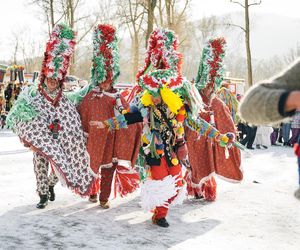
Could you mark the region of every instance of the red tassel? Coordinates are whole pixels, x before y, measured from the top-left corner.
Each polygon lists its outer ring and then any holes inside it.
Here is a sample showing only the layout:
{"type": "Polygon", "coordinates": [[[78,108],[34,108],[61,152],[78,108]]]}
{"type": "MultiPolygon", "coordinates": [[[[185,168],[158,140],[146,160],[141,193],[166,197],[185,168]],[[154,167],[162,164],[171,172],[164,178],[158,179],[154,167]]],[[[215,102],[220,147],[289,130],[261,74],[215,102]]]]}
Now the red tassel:
{"type": "Polygon", "coordinates": [[[191,196],[195,197],[196,195],[201,196],[201,192],[200,188],[196,188],[192,186],[192,180],[191,175],[189,171],[186,171],[184,178],[185,181],[187,185],[187,192],[189,196],[191,196]]]}
{"type": "Polygon", "coordinates": [[[115,181],[114,185],[115,195],[115,197],[118,192],[122,198],[123,197],[130,193],[134,192],[139,186],[140,178],[139,173],[138,173],[135,171],[129,172],[127,168],[118,165],[116,169],[115,181]]]}
{"type": "Polygon", "coordinates": [[[212,177],[206,181],[202,186],[201,189],[203,197],[204,195],[205,200],[210,201],[215,201],[216,197],[216,192],[217,184],[214,177],[212,177]]]}
{"type": "Polygon", "coordinates": [[[91,188],[89,194],[90,195],[94,195],[98,193],[99,193],[101,185],[101,179],[99,178],[95,178],[93,184],[92,182],[91,188]]]}

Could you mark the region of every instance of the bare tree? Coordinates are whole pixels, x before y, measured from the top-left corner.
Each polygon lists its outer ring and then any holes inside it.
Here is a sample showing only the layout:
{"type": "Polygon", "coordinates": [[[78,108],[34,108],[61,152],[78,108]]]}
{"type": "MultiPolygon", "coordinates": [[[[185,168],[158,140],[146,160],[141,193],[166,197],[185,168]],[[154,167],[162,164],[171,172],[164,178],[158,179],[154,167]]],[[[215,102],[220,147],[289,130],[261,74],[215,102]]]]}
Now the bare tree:
{"type": "Polygon", "coordinates": [[[204,43],[210,38],[214,36],[218,28],[218,22],[217,17],[214,16],[210,17],[206,17],[194,22],[184,22],[185,29],[184,30],[186,35],[189,35],[189,39],[183,43],[182,43],[180,47],[181,51],[185,54],[183,67],[184,75],[192,79],[195,77],[200,60],[201,56],[201,51],[204,43]]]}
{"type": "Polygon", "coordinates": [[[157,0],[144,0],[144,1],[143,5],[147,13],[147,28],[145,38],[145,47],[147,47],[147,45],[148,39],[150,35],[153,30],[154,24],[154,12],[157,2],[157,0]]]}
{"type": "MultiPolygon", "coordinates": [[[[80,43],[75,52],[76,63],[75,67],[77,76],[86,79],[88,79],[90,75],[90,71],[92,54],[92,43],[90,35],[91,33],[91,29],[98,23],[107,23],[112,24],[118,27],[117,17],[116,15],[117,11],[116,0],[100,0],[95,7],[94,5],[92,10],[87,11],[87,14],[93,17],[94,19],[90,17],[83,20],[82,18],[80,21],[80,30],[81,36],[77,39],[80,43]]],[[[81,16],[87,16],[84,14],[81,16]]],[[[80,6],[77,8],[81,9],[80,6]]]]}
{"type": "Polygon", "coordinates": [[[12,53],[12,63],[16,65],[17,65],[18,59],[17,61],[17,56],[20,49],[20,34],[17,30],[13,30],[15,31],[12,31],[11,35],[12,39],[12,44],[13,48],[12,53]]]}
{"type": "Polygon", "coordinates": [[[300,44],[298,43],[295,48],[290,48],[287,53],[282,56],[280,56],[276,55],[268,59],[264,59],[257,62],[255,68],[254,73],[255,71],[254,78],[255,82],[265,79],[266,79],[278,73],[283,70],[286,66],[295,61],[300,55],[300,44]]]}
{"type": "Polygon", "coordinates": [[[193,24],[188,21],[188,11],[191,1],[192,0],[165,0],[164,2],[161,0],[158,3],[157,8],[158,12],[159,20],[156,19],[156,23],[163,27],[168,28],[175,31],[180,39],[180,48],[182,52],[189,46],[190,40],[186,39],[192,35],[188,31],[191,29],[187,26],[193,24]]]}
{"type": "Polygon", "coordinates": [[[155,21],[158,26],[164,27],[164,10],[165,12],[164,7],[165,9],[164,5],[165,6],[163,3],[163,0],[158,0],[158,13],[159,13],[158,15],[159,19],[155,18],[156,21],[155,21]]]}
{"type": "Polygon", "coordinates": [[[146,12],[142,1],[136,0],[117,0],[118,8],[118,16],[122,23],[126,25],[128,30],[129,30],[130,36],[132,43],[132,76],[134,80],[135,75],[138,70],[139,60],[139,52],[141,41],[142,41],[143,25],[146,12]]]}
{"type": "Polygon", "coordinates": [[[52,0],[28,0],[30,4],[39,6],[46,22],[48,27],[48,33],[50,34],[53,28],[63,17],[63,15],[58,15],[60,13],[58,3],[58,1],[52,0]],[[58,16],[60,17],[56,18],[57,14],[58,16]]]}
{"type": "Polygon", "coordinates": [[[180,0],[165,0],[165,6],[167,18],[167,27],[177,32],[179,31],[180,24],[184,21],[185,21],[186,15],[186,10],[190,3],[190,0],[178,1],[180,0]],[[180,3],[182,7],[180,9],[179,4],[180,3]]]}
{"type": "MultiPolygon", "coordinates": [[[[76,40],[77,44],[77,48],[83,41],[98,21],[98,17],[103,12],[97,9],[91,10],[91,9],[83,11],[85,2],[86,4],[86,0],[60,0],[60,14],[68,25],[70,27],[78,32],[78,36],[76,40]],[[96,13],[98,11],[98,15],[96,13]]],[[[76,51],[72,58],[72,63],[70,67],[70,74],[74,74],[78,68],[78,63],[77,56],[82,53],[76,51]]]]}
{"type": "MultiPolygon", "coordinates": [[[[102,0],[98,2],[91,3],[91,1],[85,0],[27,0],[30,4],[35,4],[40,7],[40,11],[44,19],[48,26],[49,35],[52,30],[53,26],[62,21],[63,21],[74,30],[77,31],[76,43],[77,42],[76,50],[72,59],[70,70],[70,74],[73,74],[78,71],[80,75],[89,76],[89,65],[88,61],[91,57],[91,49],[87,49],[91,43],[91,39],[86,39],[97,22],[112,23],[116,18],[116,11],[115,0],[102,0]],[[85,68],[86,73],[82,73],[85,68]]],[[[29,48],[24,51],[24,58],[27,57],[27,52],[29,48]]],[[[27,47],[31,47],[29,43],[27,47]]]]}
{"type": "Polygon", "coordinates": [[[256,5],[260,5],[262,1],[261,0],[257,1],[254,0],[253,2],[249,3],[249,0],[244,0],[242,4],[242,1],[238,1],[230,0],[231,3],[237,4],[241,6],[244,10],[244,13],[245,23],[244,27],[238,25],[232,24],[230,25],[235,26],[241,28],[245,34],[246,56],[247,54],[247,79],[248,85],[249,87],[253,85],[252,72],[252,64],[251,55],[250,36],[250,27],[249,8],[252,6],[256,5]]]}
{"type": "Polygon", "coordinates": [[[213,16],[209,17],[205,17],[200,19],[196,25],[197,30],[201,31],[200,32],[200,36],[197,36],[197,40],[199,44],[200,41],[202,44],[215,35],[216,31],[220,26],[219,21],[216,16],[213,16]]]}
{"type": "Polygon", "coordinates": [[[40,56],[43,47],[41,43],[40,42],[33,39],[32,37],[22,36],[21,42],[20,45],[20,50],[22,54],[23,62],[27,73],[28,72],[33,72],[39,69],[42,60],[40,56]]]}
{"type": "Polygon", "coordinates": [[[300,55],[300,43],[297,43],[296,47],[295,48],[291,48],[286,55],[283,56],[283,60],[286,65],[287,65],[291,63],[297,59],[300,55]]]}

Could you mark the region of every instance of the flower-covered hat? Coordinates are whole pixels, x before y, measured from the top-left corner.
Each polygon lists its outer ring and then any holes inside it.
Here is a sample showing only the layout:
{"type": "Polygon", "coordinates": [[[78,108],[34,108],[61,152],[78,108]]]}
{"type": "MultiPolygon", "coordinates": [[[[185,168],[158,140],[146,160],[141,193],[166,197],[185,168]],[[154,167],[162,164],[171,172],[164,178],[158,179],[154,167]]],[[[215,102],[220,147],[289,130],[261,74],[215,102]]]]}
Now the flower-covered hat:
{"type": "Polygon", "coordinates": [[[75,47],[75,37],[76,35],[74,31],[64,24],[57,24],[54,28],[46,45],[46,50],[44,54],[44,58],[42,66],[41,74],[40,78],[42,84],[46,77],[56,79],[62,84],[66,76],[75,47]]]}
{"type": "Polygon", "coordinates": [[[212,85],[215,90],[219,88],[223,79],[224,68],[223,67],[223,59],[225,55],[225,49],[226,43],[225,39],[221,37],[222,38],[210,39],[202,50],[202,56],[198,70],[198,73],[195,81],[196,87],[199,91],[208,85],[212,85]]]}
{"type": "Polygon", "coordinates": [[[93,55],[92,62],[91,75],[92,83],[96,85],[106,82],[108,82],[113,85],[117,79],[120,74],[119,61],[118,41],[115,27],[107,24],[99,24],[94,28],[93,35],[93,55]]]}

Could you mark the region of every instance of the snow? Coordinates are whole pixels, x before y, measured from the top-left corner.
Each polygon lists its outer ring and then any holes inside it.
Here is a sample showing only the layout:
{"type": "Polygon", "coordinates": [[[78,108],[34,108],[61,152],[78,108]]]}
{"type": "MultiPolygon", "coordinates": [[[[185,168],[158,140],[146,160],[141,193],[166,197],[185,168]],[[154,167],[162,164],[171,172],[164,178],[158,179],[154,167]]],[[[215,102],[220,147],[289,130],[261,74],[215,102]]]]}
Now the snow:
{"type": "Polygon", "coordinates": [[[168,217],[170,228],[160,228],[151,224],[151,212],[146,213],[141,209],[139,192],[135,193],[123,199],[117,198],[111,201],[111,208],[107,210],[101,209],[98,205],[76,196],[67,189],[59,184],[55,187],[57,199],[41,211],[35,208],[38,198],[35,192],[35,179],[32,162],[32,153],[23,147],[16,136],[11,131],[3,130],[0,133],[0,249],[286,249],[300,249],[300,215],[299,210],[300,202],[292,195],[298,184],[296,159],[291,148],[281,147],[272,147],[267,150],[255,150],[252,155],[243,155],[244,181],[239,184],[234,184],[218,179],[218,191],[217,200],[212,203],[191,199],[186,200],[183,205],[172,207],[168,217]]]}

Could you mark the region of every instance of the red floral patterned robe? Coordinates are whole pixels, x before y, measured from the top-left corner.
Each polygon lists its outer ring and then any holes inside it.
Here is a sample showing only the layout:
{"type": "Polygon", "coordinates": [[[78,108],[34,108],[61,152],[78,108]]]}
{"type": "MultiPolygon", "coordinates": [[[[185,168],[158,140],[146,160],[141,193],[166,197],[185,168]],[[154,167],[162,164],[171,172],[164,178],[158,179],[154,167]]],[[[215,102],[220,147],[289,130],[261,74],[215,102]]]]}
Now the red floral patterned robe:
{"type": "MultiPolygon", "coordinates": [[[[138,187],[139,175],[134,169],[134,165],[139,151],[142,126],[139,124],[130,125],[129,129],[125,129],[113,131],[106,130],[97,128],[97,126],[90,126],[89,121],[103,121],[115,116],[116,115],[114,109],[115,102],[114,93],[102,93],[96,88],[89,93],[83,100],[79,107],[79,111],[82,120],[83,130],[88,134],[87,149],[90,155],[91,168],[96,172],[100,172],[100,185],[96,181],[92,192],[90,194],[95,194],[101,189],[100,201],[107,202],[110,195],[113,176],[116,168],[115,181],[115,192],[119,192],[121,196],[134,191],[138,187]]],[[[125,109],[129,106],[128,105],[121,96],[122,103],[125,109]]]]}
{"type": "MultiPolygon", "coordinates": [[[[212,140],[203,136],[199,138],[197,133],[187,128],[186,131],[186,135],[190,161],[192,172],[188,179],[188,191],[190,195],[204,196],[205,199],[210,200],[215,200],[216,196],[216,183],[213,177],[214,173],[231,181],[241,181],[243,177],[243,174],[240,168],[241,164],[241,157],[240,150],[235,147],[228,149],[229,155],[228,160],[226,156],[225,148],[220,146],[216,141],[216,143],[212,140]]],[[[210,112],[213,111],[214,116],[215,126],[221,133],[232,132],[237,132],[229,110],[227,106],[217,96],[213,96],[210,105],[206,110],[199,115],[208,122],[210,122],[210,112]]],[[[208,100],[203,99],[206,105],[208,104],[208,100]]]]}

